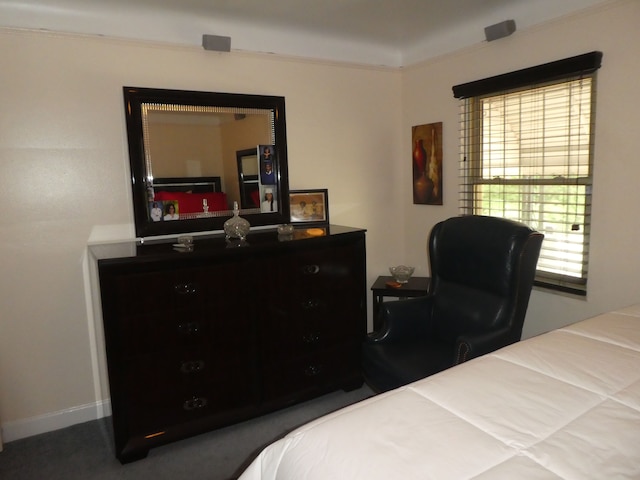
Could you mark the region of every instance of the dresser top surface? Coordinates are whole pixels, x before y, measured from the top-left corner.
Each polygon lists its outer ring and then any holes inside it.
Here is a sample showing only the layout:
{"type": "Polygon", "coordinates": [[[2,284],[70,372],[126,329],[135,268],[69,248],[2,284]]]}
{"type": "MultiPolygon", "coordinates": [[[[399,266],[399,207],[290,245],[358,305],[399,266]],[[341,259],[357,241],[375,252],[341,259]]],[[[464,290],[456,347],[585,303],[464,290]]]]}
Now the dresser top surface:
{"type": "Polygon", "coordinates": [[[335,225],[325,225],[317,227],[295,227],[293,234],[288,236],[279,235],[276,229],[255,230],[250,232],[245,243],[237,240],[226,240],[224,233],[219,233],[200,235],[193,235],[193,251],[186,251],[174,247],[178,242],[178,237],[158,239],[133,240],[121,242],[89,245],[88,250],[96,260],[125,259],[145,259],[153,257],[173,257],[204,254],[217,254],[233,250],[252,251],[266,247],[270,248],[276,246],[292,246],[305,245],[309,242],[324,242],[329,241],[333,238],[351,234],[363,234],[365,229],[335,225]]]}

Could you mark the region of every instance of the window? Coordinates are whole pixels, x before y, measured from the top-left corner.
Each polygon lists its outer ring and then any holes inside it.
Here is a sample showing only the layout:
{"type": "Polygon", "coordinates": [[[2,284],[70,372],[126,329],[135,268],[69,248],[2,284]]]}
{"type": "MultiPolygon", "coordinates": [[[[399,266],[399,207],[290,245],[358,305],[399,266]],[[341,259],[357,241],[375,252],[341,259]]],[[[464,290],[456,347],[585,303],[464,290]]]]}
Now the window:
{"type": "Polygon", "coordinates": [[[587,67],[582,56],[456,87],[461,103],[461,172],[460,209],[462,214],[491,215],[520,221],[545,234],[537,269],[536,284],[583,295],[586,291],[588,268],[593,152],[595,89],[595,72],[600,65],[601,53],[587,54],[587,67]],[[576,58],[584,61],[576,68],[576,58]]]}

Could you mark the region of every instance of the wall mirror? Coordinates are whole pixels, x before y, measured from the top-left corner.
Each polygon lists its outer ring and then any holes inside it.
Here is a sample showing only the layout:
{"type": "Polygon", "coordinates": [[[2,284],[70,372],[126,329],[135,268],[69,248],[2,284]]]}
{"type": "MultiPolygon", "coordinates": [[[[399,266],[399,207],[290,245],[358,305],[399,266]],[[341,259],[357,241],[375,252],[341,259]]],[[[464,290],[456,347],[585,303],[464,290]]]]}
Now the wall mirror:
{"type": "Polygon", "coordinates": [[[222,230],[224,222],[233,215],[234,203],[240,207],[240,215],[249,221],[252,227],[288,223],[290,219],[284,97],[127,87],[123,87],[132,181],[136,236],[141,237],[222,230]]]}

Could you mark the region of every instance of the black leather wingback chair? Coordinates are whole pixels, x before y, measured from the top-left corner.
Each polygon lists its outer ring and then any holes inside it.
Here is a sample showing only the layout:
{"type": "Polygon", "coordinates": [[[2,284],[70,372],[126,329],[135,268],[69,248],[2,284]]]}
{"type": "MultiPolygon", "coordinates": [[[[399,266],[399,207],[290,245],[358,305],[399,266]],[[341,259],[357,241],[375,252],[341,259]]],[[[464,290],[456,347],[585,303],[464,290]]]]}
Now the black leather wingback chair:
{"type": "Polygon", "coordinates": [[[543,236],[523,224],[500,218],[481,216],[462,216],[445,220],[435,225],[431,232],[428,245],[431,271],[431,282],[427,296],[383,303],[380,309],[382,329],[369,335],[363,346],[363,370],[366,382],[375,391],[382,392],[407,384],[520,340],[543,236]]]}

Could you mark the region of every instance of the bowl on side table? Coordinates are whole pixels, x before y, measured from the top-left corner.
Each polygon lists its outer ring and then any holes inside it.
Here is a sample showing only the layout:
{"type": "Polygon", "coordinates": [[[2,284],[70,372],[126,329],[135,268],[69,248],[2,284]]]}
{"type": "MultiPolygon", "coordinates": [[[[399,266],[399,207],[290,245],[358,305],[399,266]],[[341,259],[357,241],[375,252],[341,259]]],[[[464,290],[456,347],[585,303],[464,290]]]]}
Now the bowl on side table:
{"type": "Polygon", "coordinates": [[[415,271],[415,267],[407,266],[403,265],[399,265],[394,267],[389,267],[389,270],[395,281],[399,283],[407,283],[409,279],[415,271]]]}

